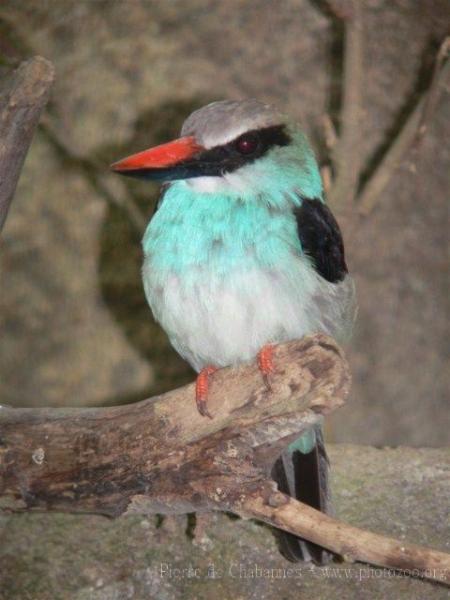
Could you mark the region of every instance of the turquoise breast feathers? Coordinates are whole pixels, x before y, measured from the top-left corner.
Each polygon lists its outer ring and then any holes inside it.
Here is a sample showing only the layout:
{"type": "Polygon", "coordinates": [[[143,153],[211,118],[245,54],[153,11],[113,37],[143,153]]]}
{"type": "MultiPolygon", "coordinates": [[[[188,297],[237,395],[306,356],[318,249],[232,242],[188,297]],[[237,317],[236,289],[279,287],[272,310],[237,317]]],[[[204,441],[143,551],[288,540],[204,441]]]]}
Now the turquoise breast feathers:
{"type": "Polygon", "coordinates": [[[223,366],[252,359],[264,344],[297,338],[313,331],[323,331],[339,338],[347,326],[348,316],[343,301],[348,295],[347,286],[330,284],[319,276],[310,259],[301,248],[293,208],[302,204],[297,191],[279,191],[272,195],[266,191],[250,198],[243,198],[237,194],[200,193],[185,181],[171,184],[165,192],[160,206],[150,223],[143,240],[144,256],[143,278],[146,295],[155,317],[167,332],[174,347],[197,371],[207,364],[223,366]]]}

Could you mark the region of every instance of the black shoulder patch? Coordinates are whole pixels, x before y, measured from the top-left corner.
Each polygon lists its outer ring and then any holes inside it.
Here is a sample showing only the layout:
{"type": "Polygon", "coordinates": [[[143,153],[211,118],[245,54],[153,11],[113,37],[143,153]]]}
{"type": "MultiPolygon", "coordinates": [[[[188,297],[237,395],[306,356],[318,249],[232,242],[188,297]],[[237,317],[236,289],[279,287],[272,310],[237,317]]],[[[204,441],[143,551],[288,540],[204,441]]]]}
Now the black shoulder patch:
{"type": "Polygon", "coordinates": [[[328,207],[318,199],[303,199],[302,205],[293,211],[296,219],[299,238],[304,252],[312,258],[319,274],[332,284],[343,280],[348,271],[345,260],[343,240],[339,225],[328,207]]]}

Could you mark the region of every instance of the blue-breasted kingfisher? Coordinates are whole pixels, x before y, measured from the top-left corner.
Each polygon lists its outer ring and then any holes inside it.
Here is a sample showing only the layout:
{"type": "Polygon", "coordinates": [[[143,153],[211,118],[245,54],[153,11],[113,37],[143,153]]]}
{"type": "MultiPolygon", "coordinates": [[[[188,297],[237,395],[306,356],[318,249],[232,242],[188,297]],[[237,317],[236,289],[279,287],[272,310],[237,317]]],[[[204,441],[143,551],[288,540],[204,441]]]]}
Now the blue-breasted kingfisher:
{"type": "MultiPolygon", "coordinates": [[[[274,345],[315,332],[324,332],[341,341],[349,337],[356,309],[354,285],[346,266],[342,236],[338,224],[326,204],[319,168],[309,142],[300,128],[272,106],[248,98],[248,100],[214,102],[192,113],[183,124],[180,139],[135,154],[112,165],[113,170],[122,174],[164,182],[157,209],[147,227],[143,240],[144,262],[142,274],[146,297],[156,319],[165,330],[173,346],[197,372],[196,400],[200,414],[211,417],[207,405],[208,385],[215,369],[256,359],[265,378],[271,378],[274,345]]],[[[272,475],[281,491],[327,513],[330,509],[328,466],[321,426],[306,431],[284,451],[273,467],[272,475]]],[[[291,534],[283,533],[280,537],[280,550],[289,559],[325,563],[330,557],[325,550],[291,534]]]]}

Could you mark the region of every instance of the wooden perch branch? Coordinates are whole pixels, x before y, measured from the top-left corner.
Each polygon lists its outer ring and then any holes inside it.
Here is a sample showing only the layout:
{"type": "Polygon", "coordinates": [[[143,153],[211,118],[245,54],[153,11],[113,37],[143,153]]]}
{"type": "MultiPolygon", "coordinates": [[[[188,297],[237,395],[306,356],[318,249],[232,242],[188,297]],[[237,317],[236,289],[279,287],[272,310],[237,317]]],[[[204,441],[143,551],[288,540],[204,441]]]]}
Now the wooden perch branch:
{"type": "Polygon", "coordinates": [[[92,409],[0,409],[0,499],[12,510],[37,509],[103,513],[113,516],[138,510],[163,513],[192,511],[201,508],[222,508],[231,504],[245,486],[265,479],[282,447],[300,431],[343,403],[349,387],[349,372],[341,352],[332,340],[320,334],[276,347],[276,370],[270,391],[266,387],[255,364],[217,371],[213,376],[208,405],[213,419],[204,418],[197,413],[193,384],[132,405],[92,409]],[[217,487],[223,490],[216,499],[217,487]]]}
{"type": "Polygon", "coordinates": [[[4,225],[26,155],[42,110],[47,102],[54,77],[53,65],[42,57],[35,57],[21,64],[2,88],[2,94],[0,98],[0,232],[4,225]]]}
{"type": "Polygon", "coordinates": [[[40,510],[99,513],[114,516],[137,513],[173,514],[207,510],[227,510],[246,518],[253,517],[304,537],[351,558],[393,568],[435,569],[434,578],[439,579],[445,565],[450,568],[450,557],[442,553],[405,544],[357,529],[331,518],[278,492],[270,476],[272,465],[282,449],[302,431],[342,404],[348,392],[350,379],[347,363],[336,343],[322,334],[277,346],[271,390],[266,389],[255,363],[221,370],[214,374],[209,404],[213,419],[202,418],[195,408],[193,384],[132,405],[93,409],[0,409],[0,509],[12,511],[40,510]]]}

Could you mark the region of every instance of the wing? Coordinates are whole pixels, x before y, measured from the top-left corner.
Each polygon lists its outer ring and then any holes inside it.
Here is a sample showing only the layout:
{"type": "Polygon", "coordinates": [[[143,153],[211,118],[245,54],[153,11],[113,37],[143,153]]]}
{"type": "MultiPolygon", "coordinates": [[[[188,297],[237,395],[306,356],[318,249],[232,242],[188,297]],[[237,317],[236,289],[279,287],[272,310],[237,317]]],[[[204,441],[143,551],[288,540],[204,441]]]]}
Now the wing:
{"type": "Polygon", "coordinates": [[[303,250],[313,261],[317,272],[326,280],[331,283],[337,283],[343,280],[348,272],[345,259],[343,240],[339,225],[328,207],[318,199],[303,199],[301,206],[294,210],[299,238],[303,250]]]}
{"type": "Polygon", "coordinates": [[[328,207],[318,199],[304,199],[301,206],[294,211],[298,233],[302,248],[313,264],[316,271],[322,278],[314,297],[314,304],[316,311],[316,322],[317,330],[327,333],[342,343],[348,340],[352,332],[357,313],[357,306],[354,282],[348,274],[341,231],[336,220],[328,207]]]}

